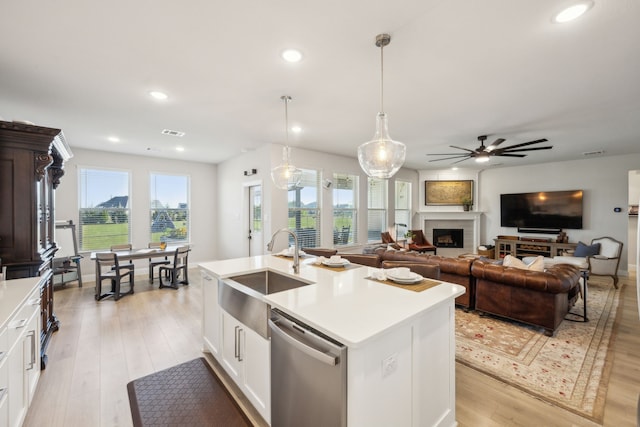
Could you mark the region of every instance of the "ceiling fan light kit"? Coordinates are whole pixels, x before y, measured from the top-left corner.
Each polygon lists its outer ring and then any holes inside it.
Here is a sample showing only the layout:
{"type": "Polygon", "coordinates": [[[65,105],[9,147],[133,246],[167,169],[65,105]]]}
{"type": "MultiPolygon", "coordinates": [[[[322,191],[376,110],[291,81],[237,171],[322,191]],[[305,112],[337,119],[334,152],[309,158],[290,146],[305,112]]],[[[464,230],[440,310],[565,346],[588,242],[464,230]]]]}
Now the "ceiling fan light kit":
{"type": "Polygon", "coordinates": [[[284,94],[281,98],[285,105],[285,122],[286,144],[283,148],[283,163],[275,167],[271,171],[271,177],[274,184],[278,189],[288,190],[298,185],[302,177],[302,171],[296,167],[291,163],[291,155],[290,148],[288,145],[288,104],[292,98],[284,94]]]}
{"type": "Polygon", "coordinates": [[[383,54],[383,48],[390,43],[390,35],[386,34],[380,34],[376,36],[376,46],[380,47],[381,57],[381,107],[376,119],[376,131],[373,139],[360,145],[357,150],[358,160],[362,169],[368,176],[377,178],[386,179],[390,178],[401,168],[404,163],[406,154],[406,146],[402,143],[391,139],[388,130],[388,119],[383,107],[383,85],[384,81],[383,54]]]}
{"type": "Polygon", "coordinates": [[[487,135],[482,135],[477,137],[480,142],[480,146],[474,150],[451,145],[452,148],[465,151],[465,153],[452,153],[426,154],[429,156],[451,156],[428,161],[430,162],[449,160],[457,160],[453,164],[459,163],[474,157],[476,162],[481,163],[489,161],[491,157],[497,156],[502,157],[513,157],[522,158],[527,156],[521,152],[529,151],[546,150],[554,148],[551,146],[524,148],[534,144],[549,142],[546,138],[536,140],[501,148],[498,146],[506,140],[503,138],[498,138],[493,143],[488,146],[484,146],[484,142],[487,138],[487,135]]]}

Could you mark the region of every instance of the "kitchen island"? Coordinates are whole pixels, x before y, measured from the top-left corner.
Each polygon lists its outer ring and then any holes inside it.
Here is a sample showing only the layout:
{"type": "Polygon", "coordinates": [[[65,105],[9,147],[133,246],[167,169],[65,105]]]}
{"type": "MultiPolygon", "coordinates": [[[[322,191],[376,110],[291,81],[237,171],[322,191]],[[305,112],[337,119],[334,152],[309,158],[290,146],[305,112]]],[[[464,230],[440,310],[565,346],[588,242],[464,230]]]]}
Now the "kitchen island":
{"type": "Polygon", "coordinates": [[[346,268],[331,268],[314,264],[315,257],[302,259],[298,275],[293,273],[291,260],[277,256],[268,255],[202,263],[204,303],[203,328],[205,348],[213,354],[267,421],[271,420],[270,405],[269,340],[244,327],[218,305],[218,286],[220,281],[236,275],[268,270],[295,277],[310,285],[262,296],[263,300],[271,306],[347,346],[347,421],[349,426],[399,425],[404,426],[455,426],[455,382],[454,299],[465,292],[463,287],[445,282],[422,292],[416,292],[369,279],[369,267],[351,265],[346,268]],[[246,349],[246,354],[238,357],[241,348],[246,349]],[[240,336],[238,329],[246,331],[240,336]]]}

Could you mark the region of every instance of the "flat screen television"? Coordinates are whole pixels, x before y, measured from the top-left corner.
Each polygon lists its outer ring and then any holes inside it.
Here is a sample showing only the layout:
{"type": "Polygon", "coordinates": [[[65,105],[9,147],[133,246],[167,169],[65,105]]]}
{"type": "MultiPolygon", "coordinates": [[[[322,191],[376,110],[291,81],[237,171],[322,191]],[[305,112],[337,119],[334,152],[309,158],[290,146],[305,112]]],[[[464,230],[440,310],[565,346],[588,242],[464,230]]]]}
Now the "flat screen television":
{"type": "Polygon", "coordinates": [[[546,229],[583,229],[583,190],[570,190],[568,191],[553,191],[529,193],[501,194],[501,227],[507,227],[546,229]]]}

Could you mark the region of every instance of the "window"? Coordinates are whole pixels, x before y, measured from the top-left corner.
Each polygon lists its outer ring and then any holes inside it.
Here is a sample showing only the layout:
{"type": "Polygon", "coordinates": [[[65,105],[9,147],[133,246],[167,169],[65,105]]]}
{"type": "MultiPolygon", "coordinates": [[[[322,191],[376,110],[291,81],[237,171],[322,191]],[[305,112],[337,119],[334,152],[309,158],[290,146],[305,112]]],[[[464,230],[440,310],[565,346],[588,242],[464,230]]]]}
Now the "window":
{"type": "MultiPolygon", "coordinates": [[[[411,182],[396,180],[395,183],[395,215],[396,231],[403,234],[411,228],[411,204],[412,186],[411,182]],[[398,225],[403,223],[405,226],[398,225]]],[[[395,236],[399,238],[403,236],[395,236]]]]}
{"type": "Polygon", "coordinates": [[[79,241],[80,251],[89,251],[109,249],[112,245],[121,244],[126,244],[130,242],[130,222],[129,173],[124,171],[80,168],[79,173],[79,241]]]}
{"type": "MultiPolygon", "coordinates": [[[[320,176],[319,172],[315,170],[302,169],[303,174],[300,183],[295,187],[288,189],[288,228],[292,231],[296,233],[301,247],[316,247],[320,245],[320,199],[319,201],[320,176]]],[[[291,237],[289,244],[293,244],[291,237]]]]}
{"type": "Polygon", "coordinates": [[[167,175],[152,173],[150,177],[150,218],[151,242],[165,241],[170,242],[187,242],[189,238],[189,177],[182,175],[167,175]]]}
{"type": "Polygon", "coordinates": [[[368,213],[367,236],[368,242],[380,241],[382,232],[387,230],[387,191],[388,181],[382,179],[368,177],[368,213]]]}
{"type": "Polygon", "coordinates": [[[340,245],[353,244],[357,242],[357,211],[358,183],[358,176],[343,174],[333,174],[334,185],[333,194],[333,245],[340,245]]]}

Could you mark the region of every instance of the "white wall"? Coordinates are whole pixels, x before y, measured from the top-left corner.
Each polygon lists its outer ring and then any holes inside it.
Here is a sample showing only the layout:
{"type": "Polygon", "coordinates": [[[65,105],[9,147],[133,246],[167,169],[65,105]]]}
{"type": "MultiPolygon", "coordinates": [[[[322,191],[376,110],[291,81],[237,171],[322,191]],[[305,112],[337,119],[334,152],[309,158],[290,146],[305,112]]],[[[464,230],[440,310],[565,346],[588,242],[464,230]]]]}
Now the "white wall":
{"type": "MultiPolygon", "coordinates": [[[[629,271],[637,271],[637,267],[636,263],[638,247],[637,237],[638,221],[638,216],[630,216],[628,226],[628,255],[629,271]]],[[[629,171],[629,205],[638,205],[640,202],[640,170],[629,171]]]]}
{"type": "Polygon", "coordinates": [[[627,274],[627,250],[629,246],[627,207],[629,203],[628,183],[629,179],[628,171],[637,169],[640,162],[640,154],[616,156],[517,167],[488,169],[481,172],[479,176],[479,202],[476,208],[484,213],[481,240],[489,243],[498,235],[517,235],[517,229],[500,227],[500,194],[505,193],[579,189],[584,190],[583,206],[584,210],[582,230],[566,230],[571,243],[581,241],[588,243],[594,237],[609,236],[624,242],[620,266],[620,274],[627,274]],[[616,207],[622,208],[620,213],[613,212],[616,207]]]}
{"type": "MultiPolygon", "coordinates": [[[[246,222],[248,208],[244,189],[249,182],[261,182],[263,187],[264,242],[265,246],[274,231],[287,226],[287,191],[276,189],[271,183],[270,170],[282,162],[282,146],[274,144],[252,152],[245,153],[218,165],[219,188],[218,201],[220,212],[218,223],[219,257],[222,259],[248,255],[248,247],[246,222]],[[246,178],[242,172],[252,168],[258,169],[258,174],[246,178]]],[[[334,173],[346,173],[358,175],[360,188],[366,189],[367,177],[362,171],[356,158],[340,156],[295,147],[291,149],[291,163],[300,168],[321,170],[321,179],[327,178],[331,180],[334,173]]],[[[332,190],[321,188],[321,247],[333,247],[332,190]]],[[[395,177],[412,182],[413,200],[418,200],[417,171],[402,169],[389,182],[389,206],[392,208],[395,195],[395,177]]],[[[367,191],[360,191],[358,226],[358,235],[361,240],[366,239],[367,233],[366,219],[367,191]]],[[[273,251],[286,247],[287,239],[279,236],[273,251]]],[[[391,229],[394,222],[393,209],[390,208],[388,222],[391,229]]],[[[364,241],[359,245],[348,248],[340,248],[350,251],[359,251],[364,241]]]]}
{"type": "MultiPolygon", "coordinates": [[[[77,225],[79,220],[78,209],[78,169],[82,167],[125,170],[131,172],[131,183],[130,206],[132,211],[131,224],[131,242],[134,248],[146,248],[150,239],[150,230],[149,207],[150,203],[149,186],[149,177],[151,172],[172,174],[184,174],[190,176],[190,208],[191,230],[190,242],[192,251],[188,260],[195,262],[213,259],[217,256],[215,234],[217,211],[215,197],[217,166],[210,164],[142,156],[126,155],[71,147],[74,155],[64,166],[65,173],[55,194],[56,200],[56,220],[72,220],[77,225]]],[[[86,253],[82,263],[83,275],[93,274],[94,264],[86,253]]],[[[146,260],[137,262],[141,268],[146,268],[146,260]]]]}

